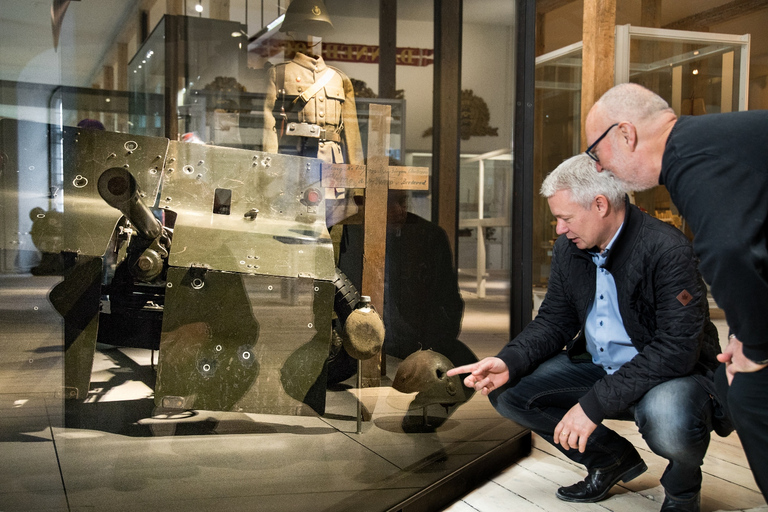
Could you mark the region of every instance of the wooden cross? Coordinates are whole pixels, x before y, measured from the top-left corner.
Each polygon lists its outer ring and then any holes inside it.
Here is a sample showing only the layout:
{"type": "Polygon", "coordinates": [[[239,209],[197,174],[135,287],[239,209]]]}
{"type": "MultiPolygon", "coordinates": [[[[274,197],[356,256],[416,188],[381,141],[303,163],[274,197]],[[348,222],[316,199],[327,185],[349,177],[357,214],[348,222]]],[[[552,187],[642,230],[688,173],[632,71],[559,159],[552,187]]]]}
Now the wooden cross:
{"type": "MultiPolygon", "coordinates": [[[[422,167],[389,166],[389,158],[386,153],[389,144],[391,109],[389,105],[370,104],[369,116],[367,152],[367,165],[330,164],[322,163],[322,186],[329,188],[361,188],[365,190],[365,205],[363,225],[364,240],[363,249],[362,285],[361,295],[370,295],[372,304],[379,313],[383,315],[384,302],[385,262],[388,193],[389,189],[410,190],[429,190],[429,168],[422,167]]],[[[362,361],[362,387],[372,387],[379,386],[381,381],[381,351],[376,357],[362,361]]]]}

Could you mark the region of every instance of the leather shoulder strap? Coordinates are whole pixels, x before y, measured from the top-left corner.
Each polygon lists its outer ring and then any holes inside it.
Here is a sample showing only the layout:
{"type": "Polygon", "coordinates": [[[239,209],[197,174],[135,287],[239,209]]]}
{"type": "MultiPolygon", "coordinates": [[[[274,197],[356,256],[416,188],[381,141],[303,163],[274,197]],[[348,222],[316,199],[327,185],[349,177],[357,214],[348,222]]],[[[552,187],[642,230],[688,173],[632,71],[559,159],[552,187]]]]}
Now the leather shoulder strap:
{"type": "Polygon", "coordinates": [[[336,75],[336,72],[332,69],[328,68],[315,82],[313,85],[297,97],[294,101],[295,104],[299,100],[306,103],[336,75]]]}

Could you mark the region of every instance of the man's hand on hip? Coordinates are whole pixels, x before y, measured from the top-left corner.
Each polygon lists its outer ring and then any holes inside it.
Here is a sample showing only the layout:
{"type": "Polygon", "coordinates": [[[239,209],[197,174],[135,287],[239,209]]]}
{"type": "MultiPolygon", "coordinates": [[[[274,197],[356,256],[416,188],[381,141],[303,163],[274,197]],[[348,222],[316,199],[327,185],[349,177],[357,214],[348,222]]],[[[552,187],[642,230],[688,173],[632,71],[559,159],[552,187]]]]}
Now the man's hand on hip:
{"type": "Polygon", "coordinates": [[[730,336],[728,345],[721,354],[717,354],[717,360],[726,364],[726,375],[730,386],[736,373],[743,372],[749,373],[758,371],[767,367],[768,365],[756,363],[748,358],[743,353],[743,343],[734,336],[730,336]]]}

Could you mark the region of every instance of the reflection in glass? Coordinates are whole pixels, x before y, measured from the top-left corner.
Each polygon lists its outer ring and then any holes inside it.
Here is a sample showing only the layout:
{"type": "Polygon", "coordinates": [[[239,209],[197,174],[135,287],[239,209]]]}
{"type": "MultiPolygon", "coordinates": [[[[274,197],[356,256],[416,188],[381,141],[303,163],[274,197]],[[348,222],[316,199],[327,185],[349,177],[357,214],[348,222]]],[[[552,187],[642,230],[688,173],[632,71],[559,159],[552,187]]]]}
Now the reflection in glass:
{"type": "Polygon", "coordinates": [[[535,119],[536,131],[534,135],[534,184],[533,266],[534,308],[542,300],[549,274],[552,246],[557,237],[554,222],[546,200],[539,195],[538,191],[546,175],[566,159],[579,152],[580,142],[581,78],[582,53],[581,44],[579,43],[537,58],[536,70],[535,119]]]}
{"type": "MultiPolygon", "coordinates": [[[[3,60],[0,132],[0,317],[3,367],[0,397],[0,451],[13,461],[1,488],[17,490],[27,508],[116,508],[130,502],[151,509],[210,505],[233,510],[333,510],[390,509],[495,451],[496,469],[530,447],[526,432],[501,419],[484,398],[473,396],[444,375],[446,368],[484,355],[504,343],[508,331],[507,278],[495,279],[486,299],[477,299],[474,282],[459,281],[444,231],[428,220],[432,190],[393,194],[391,228],[382,242],[392,246],[385,292],[393,297],[381,312],[390,328],[380,385],[359,389],[356,381],[357,359],[344,367],[335,359],[344,325],[361,296],[338,271],[325,205],[343,194],[354,205],[355,192],[323,186],[317,155],[262,152],[268,67],[293,58],[281,49],[260,61],[246,41],[249,26],[233,15],[230,21],[198,17],[164,15],[165,1],[150,7],[147,40],[138,41],[132,28],[127,43],[109,40],[96,52],[90,45],[94,20],[110,20],[108,34],[136,25],[132,13],[101,12],[108,3],[71,2],[62,28],[59,51],[41,73],[11,72],[3,60]],[[98,190],[99,179],[110,169],[124,178],[106,181],[106,191],[139,200],[126,208],[108,204],[98,190]],[[410,373],[399,367],[413,353],[430,356],[410,373]],[[92,56],[85,73],[68,58],[92,56]],[[110,49],[119,52],[118,64],[104,63],[110,49]],[[430,380],[414,388],[405,373],[430,380]],[[31,492],[39,482],[51,492],[31,492]],[[100,77],[113,66],[112,82],[100,77]]],[[[392,108],[387,155],[409,165],[430,166],[432,139],[422,134],[432,125],[433,9],[400,2],[396,97],[377,98],[378,8],[341,0],[327,2],[336,32],[326,40],[307,40],[314,52],[367,47],[369,59],[332,61],[354,82],[361,146],[367,152],[370,106],[380,102],[392,108]]],[[[501,24],[472,5],[474,47],[500,52],[499,76],[511,76],[511,19],[501,24]]],[[[483,218],[504,217],[511,166],[509,161],[487,161],[484,186],[471,185],[478,163],[468,162],[468,188],[485,190],[483,218]]],[[[25,20],[37,27],[11,45],[12,55],[50,40],[50,13],[30,2],[25,20]]],[[[489,101],[490,124],[509,139],[508,93],[489,101]]],[[[487,228],[488,253],[497,253],[507,240],[487,228]]],[[[476,73],[475,96],[492,97],[479,86],[497,89],[476,73]]],[[[504,274],[506,255],[498,254],[489,270],[504,274]]],[[[489,147],[467,147],[467,155],[485,154],[489,147]]]]}

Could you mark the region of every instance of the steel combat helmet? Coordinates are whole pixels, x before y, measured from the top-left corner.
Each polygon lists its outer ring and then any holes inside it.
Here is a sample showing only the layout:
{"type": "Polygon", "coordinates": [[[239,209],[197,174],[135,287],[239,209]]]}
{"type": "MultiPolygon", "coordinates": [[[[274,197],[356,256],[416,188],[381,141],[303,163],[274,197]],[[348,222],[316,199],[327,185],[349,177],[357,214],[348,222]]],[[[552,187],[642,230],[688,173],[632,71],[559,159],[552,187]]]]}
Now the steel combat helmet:
{"type": "Polygon", "coordinates": [[[447,357],[431,350],[420,350],[409,355],[399,366],[392,385],[394,389],[403,393],[418,393],[409,405],[409,409],[422,408],[432,404],[439,404],[447,407],[467,401],[471,395],[463,385],[458,376],[449,377],[446,372],[454,366],[447,357]]]}

